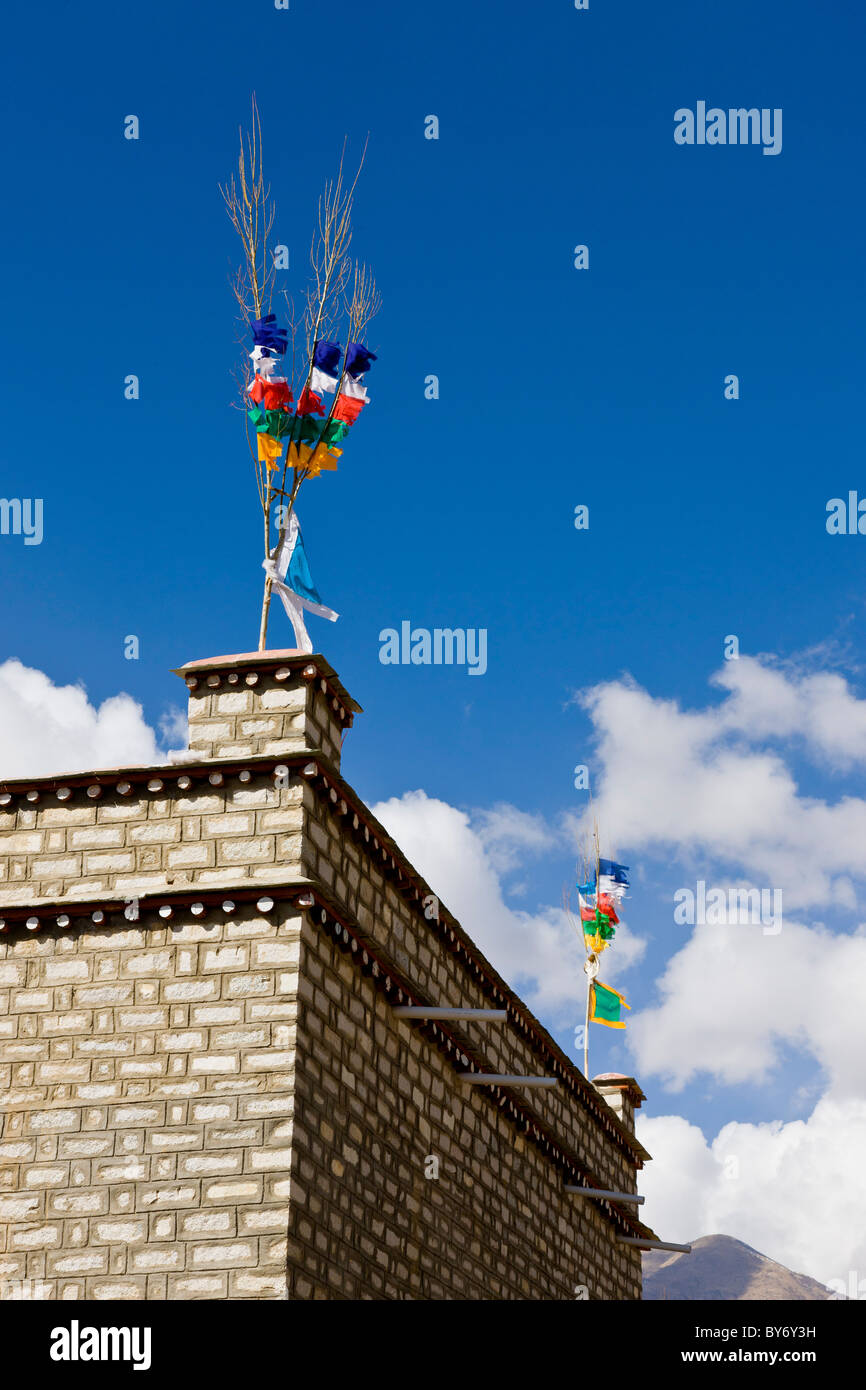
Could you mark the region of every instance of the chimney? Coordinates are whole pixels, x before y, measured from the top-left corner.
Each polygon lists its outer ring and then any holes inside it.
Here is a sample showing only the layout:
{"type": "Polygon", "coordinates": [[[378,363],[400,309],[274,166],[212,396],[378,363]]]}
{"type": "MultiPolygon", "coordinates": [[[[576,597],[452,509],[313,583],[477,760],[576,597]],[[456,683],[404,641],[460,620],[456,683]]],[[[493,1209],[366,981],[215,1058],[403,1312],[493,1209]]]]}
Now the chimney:
{"type": "Polygon", "coordinates": [[[343,737],[361,708],[345,691],[332,668],[321,655],[310,655],[291,649],[220,656],[189,662],[174,672],[184,680],[188,688],[189,753],[203,760],[236,759],[258,755],[273,756],[307,750],[321,752],[339,772],[343,737]]]}
{"type": "Polygon", "coordinates": [[[635,1112],[646,1098],[635,1079],[618,1073],[606,1073],[593,1078],[592,1083],[595,1088],[613,1110],[625,1127],[633,1134],[635,1129],[635,1112]]]}

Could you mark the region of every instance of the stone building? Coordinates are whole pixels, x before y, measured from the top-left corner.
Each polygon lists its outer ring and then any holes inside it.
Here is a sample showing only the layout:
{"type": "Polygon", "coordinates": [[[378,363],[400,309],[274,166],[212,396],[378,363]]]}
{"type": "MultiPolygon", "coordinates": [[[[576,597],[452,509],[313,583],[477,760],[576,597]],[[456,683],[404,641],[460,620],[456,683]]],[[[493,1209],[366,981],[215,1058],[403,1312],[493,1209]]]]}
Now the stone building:
{"type": "Polygon", "coordinates": [[[633,1114],[643,1095],[631,1077],[587,1081],[470,940],[340,774],[342,739],[359,709],[323,658],[286,650],[191,662],[178,672],[189,688],[190,750],[169,764],[0,783],[0,1296],[62,1299],[276,1299],[285,1298],[638,1299],[641,1292],[640,1242],[652,1237],[631,1203],[568,1192],[569,1186],[632,1194],[646,1153],[634,1136],[633,1114]],[[488,1010],[505,1017],[418,1019],[400,1009],[488,1010]]]}

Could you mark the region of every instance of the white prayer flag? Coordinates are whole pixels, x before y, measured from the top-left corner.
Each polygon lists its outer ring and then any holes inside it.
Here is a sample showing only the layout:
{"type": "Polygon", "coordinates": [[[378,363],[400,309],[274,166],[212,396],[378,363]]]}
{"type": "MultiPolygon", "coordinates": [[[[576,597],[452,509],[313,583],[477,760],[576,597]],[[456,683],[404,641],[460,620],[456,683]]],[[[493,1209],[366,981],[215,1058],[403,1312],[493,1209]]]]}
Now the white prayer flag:
{"type": "Polygon", "coordinates": [[[313,367],[310,382],[310,389],[317,394],[324,392],[335,392],[337,385],[337,378],[329,375],[316,367],[313,367]]]}
{"type": "Polygon", "coordinates": [[[312,579],[296,512],[292,512],[284,534],[272,557],[262,562],[275,590],[279,595],[293,628],[297,649],[311,655],[314,649],[305,626],[303,609],[334,622],[340,615],[322,604],[312,579]]]}

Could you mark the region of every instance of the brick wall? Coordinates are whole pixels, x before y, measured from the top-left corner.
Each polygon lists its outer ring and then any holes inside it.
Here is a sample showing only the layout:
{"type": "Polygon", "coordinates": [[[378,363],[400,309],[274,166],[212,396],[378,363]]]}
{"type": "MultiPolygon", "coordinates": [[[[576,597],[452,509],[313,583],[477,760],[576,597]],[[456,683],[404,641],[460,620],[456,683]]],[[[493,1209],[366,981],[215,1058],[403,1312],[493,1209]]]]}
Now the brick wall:
{"type": "Polygon", "coordinates": [[[173,764],[0,784],[0,1296],[155,1298],[381,1297],[572,1298],[582,1284],[591,1298],[640,1297],[640,1255],[619,1237],[646,1234],[632,1206],[568,1197],[566,1181],[631,1192],[645,1154],[633,1137],[630,1103],[615,1112],[561,1052],[412,869],[338,771],[342,740],[356,707],[322,659],[281,653],[190,664],[180,670],[191,698],[191,754],[173,764]],[[418,1023],[394,1015],[397,1003],[507,1009],[504,1023],[418,1023]],[[467,1086],[459,1075],[463,1070],[556,1077],[555,1090],[467,1086]]]}
{"type": "MultiPolygon", "coordinates": [[[[592,1203],[567,1195],[559,1169],[509,1121],[493,1098],[456,1081],[454,1065],[413,1024],[394,1018],[392,1007],[356,965],[308,919],[302,931],[301,1004],[296,1049],[293,1181],[289,1226],[289,1286],[291,1298],[575,1299],[584,1285],[590,1299],[640,1298],[640,1255],[634,1248],[615,1244],[609,1224],[592,1203]]],[[[586,1150],[606,1147],[588,1122],[569,1126],[571,1140],[586,1150]]],[[[508,1025],[464,1025],[483,1051],[508,1025]]],[[[614,1163],[608,1173],[623,1176],[626,1166],[614,1163]]]]}
{"type": "Polygon", "coordinates": [[[285,1250],[291,1154],[292,1075],[301,919],[241,907],[228,918],[200,923],[180,912],[169,926],[97,927],[12,936],[0,946],[0,1023],[4,1120],[0,1146],[0,1275],[11,1297],[19,1280],[36,1281],[51,1298],[280,1297],[285,1289],[285,1250]]]}

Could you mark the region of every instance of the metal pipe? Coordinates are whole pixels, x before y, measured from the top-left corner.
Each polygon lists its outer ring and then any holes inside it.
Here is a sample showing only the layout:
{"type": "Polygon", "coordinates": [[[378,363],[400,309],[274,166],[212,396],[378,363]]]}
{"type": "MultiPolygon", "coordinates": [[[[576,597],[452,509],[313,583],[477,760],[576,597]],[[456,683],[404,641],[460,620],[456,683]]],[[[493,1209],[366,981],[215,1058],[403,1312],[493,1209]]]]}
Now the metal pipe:
{"type": "Polygon", "coordinates": [[[645,1197],[621,1192],[588,1188],[584,1186],[570,1185],[566,1184],[564,1190],[571,1194],[575,1194],[597,1199],[605,1199],[637,1204],[645,1203],[645,1197]]]}
{"type": "Polygon", "coordinates": [[[514,1086],[521,1085],[554,1087],[558,1085],[558,1079],[544,1076],[534,1076],[480,1073],[474,1072],[464,1072],[458,1074],[463,1082],[469,1084],[493,1084],[514,1086]]]}
{"type": "Polygon", "coordinates": [[[457,1008],[439,1008],[432,1006],[405,1006],[394,1008],[393,1013],[399,1017],[426,1019],[463,1019],[480,1022],[489,1021],[506,1021],[508,1016],[506,1010],[457,1008]]]}
{"type": "Polygon", "coordinates": [[[691,1253],[692,1245],[677,1244],[641,1238],[618,1237],[619,1242],[647,1249],[659,1249],[687,1253],[691,1253]]]}

